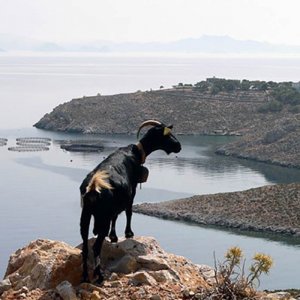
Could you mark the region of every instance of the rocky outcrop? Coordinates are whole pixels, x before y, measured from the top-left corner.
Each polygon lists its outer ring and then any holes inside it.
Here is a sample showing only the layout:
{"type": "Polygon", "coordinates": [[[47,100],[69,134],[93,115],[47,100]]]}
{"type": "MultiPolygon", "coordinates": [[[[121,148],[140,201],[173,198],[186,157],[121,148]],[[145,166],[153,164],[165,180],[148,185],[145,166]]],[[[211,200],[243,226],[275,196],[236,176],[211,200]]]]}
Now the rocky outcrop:
{"type": "MultiPolygon", "coordinates": [[[[11,255],[4,280],[0,283],[0,296],[2,300],[15,299],[73,299],[170,299],[182,299],[183,290],[196,291],[198,287],[207,288],[214,275],[210,267],[195,265],[183,257],[178,256],[165,252],[158,244],[154,238],[146,237],[122,240],[115,245],[105,241],[102,252],[102,266],[105,271],[105,281],[102,286],[86,283],[80,284],[81,271],[81,250],[70,246],[62,242],[40,239],[33,242],[11,255]]],[[[89,263],[92,274],[92,257],[90,257],[89,263]]]]}
{"type": "MultiPolygon", "coordinates": [[[[174,255],[166,252],[160,247],[155,239],[150,237],[139,237],[139,238],[123,240],[113,245],[105,240],[102,251],[102,266],[105,270],[105,281],[101,286],[91,283],[80,283],[81,267],[81,252],[80,247],[74,248],[62,242],[40,239],[32,242],[27,246],[16,251],[10,258],[4,280],[0,282],[0,300],[26,299],[31,300],[97,300],[103,299],[110,300],[135,300],[146,299],[153,300],[184,299],[188,300],[207,299],[206,292],[210,287],[216,284],[214,268],[203,265],[196,265],[183,257],[174,255]]],[[[263,292],[255,292],[255,299],[273,300],[278,299],[295,300],[288,291],[268,294],[263,292]]],[[[92,260],[90,256],[89,261],[90,266],[92,270],[92,260]]],[[[94,240],[92,239],[88,242],[90,247],[94,240]]]]}
{"type": "Polygon", "coordinates": [[[205,224],[236,228],[243,230],[248,230],[272,232],[296,236],[300,236],[300,184],[293,184],[267,186],[240,192],[222,193],[211,195],[194,196],[189,198],[157,203],[145,203],[134,206],[134,211],[140,213],[167,219],[191,222],[199,224],[205,224]]]}

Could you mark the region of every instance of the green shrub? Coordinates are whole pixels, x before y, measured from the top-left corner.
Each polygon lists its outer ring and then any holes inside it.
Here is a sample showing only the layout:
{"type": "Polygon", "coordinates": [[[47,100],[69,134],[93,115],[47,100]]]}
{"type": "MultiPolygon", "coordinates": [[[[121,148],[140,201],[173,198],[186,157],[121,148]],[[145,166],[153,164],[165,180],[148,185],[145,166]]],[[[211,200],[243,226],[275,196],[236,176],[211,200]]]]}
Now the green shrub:
{"type": "Polygon", "coordinates": [[[271,101],[264,104],[260,106],[257,110],[258,112],[262,113],[273,112],[277,112],[282,110],[283,106],[284,105],[280,102],[276,100],[271,100],[271,101]]]}
{"type": "Polygon", "coordinates": [[[300,113],[300,104],[298,105],[290,106],[288,110],[289,110],[289,112],[297,114],[300,113]]]}

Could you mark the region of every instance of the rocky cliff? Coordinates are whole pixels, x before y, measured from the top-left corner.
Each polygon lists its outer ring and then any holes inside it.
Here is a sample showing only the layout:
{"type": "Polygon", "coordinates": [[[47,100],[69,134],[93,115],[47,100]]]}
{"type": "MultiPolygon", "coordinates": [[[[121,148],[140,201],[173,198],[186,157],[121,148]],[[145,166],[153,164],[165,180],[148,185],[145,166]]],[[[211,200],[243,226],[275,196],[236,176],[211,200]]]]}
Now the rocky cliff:
{"type": "MultiPolygon", "coordinates": [[[[102,266],[105,270],[105,281],[101,286],[90,283],[80,283],[81,269],[81,250],[70,246],[62,242],[40,239],[33,242],[11,255],[4,280],[0,281],[0,300],[26,299],[31,300],[97,300],[103,299],[118,300],[138,300],[142,299],[155,300],[170,300],[187,299],[191,300],[202,299],[221,299],[217,298],[206,298],[206,291],[216,284],[215,272],[211,267],[203,265],[196,265],[184,258],[165,252],[158,244],[154,238],[146,237],[140,237],[133,239],[122,240],[118,243],[114,244],[105,241],[102,250],[102,266]]],[[[261,292],[255,292],[255,298],[246,298],[251,299],[271,300],[280,299],[293,299],[289,293],[283,292],[269,294],[261,292]]],[[[92,261],[90,257],[89,263],[92,270],[92,261]]],[[[93,241],[90,239],[90,248],[93,241]]]]}

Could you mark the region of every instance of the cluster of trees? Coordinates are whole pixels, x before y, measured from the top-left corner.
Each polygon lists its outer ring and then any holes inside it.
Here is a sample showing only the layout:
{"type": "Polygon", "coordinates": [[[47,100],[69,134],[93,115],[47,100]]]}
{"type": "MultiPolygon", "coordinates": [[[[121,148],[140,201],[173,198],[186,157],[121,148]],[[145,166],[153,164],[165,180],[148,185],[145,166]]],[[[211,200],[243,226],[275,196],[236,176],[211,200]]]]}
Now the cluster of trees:
{"type": "Polygon", "coordinates": [[[290,110],[291,112],[298,113],[300,110],[300,90],[295,87],[294,86],[292,82],[283,82],[276,84],[270,93],[272,97],[272,100],[267,103],[263,104],[258,110],[260,112],[274,112],[281,111],[284,105],[288,104],[291,105],[290,110]]]}
{"type": "Polygon", "coordinates": [[[263,81],[257,80],[253,81],[244,79],[240,80],[227,79],[212,77],[214,78],[208,78],[204,81],[200,81],[193,85],[191,84],[187,84],[179,83],[177,87],[188,88],[192,88],[200,92],[208,92],[212,94],[216,94],[220,92],[230,92],[239,90],[246,91],[254,90],[261,91],[268,91],[270,96],[272,100],[266,103],[259,108],[259,112],[266,112],[270,111],[273,112],[280,111],[284,105],[288,104],[292,106],[291,111],[296,112],[300,111],[300,82],[298,85],[292,82],[285,82],[263,81]]]}
{"type": "Polygon", "coordinates": [[[258,80],[254,81],[246,80],[247,79],[239,80],[227,79],[212,77],[214,78],[207,78],[206,81],[202,81],[198,82],[194,85],[194,89],[203,92],[210,92],[214,94],[223,91],[229,92],[237,90],[241,90],[245,91],[252,90],[264,91],[274,89],[279,83],[271,81],[267,82],[258,80]]]}

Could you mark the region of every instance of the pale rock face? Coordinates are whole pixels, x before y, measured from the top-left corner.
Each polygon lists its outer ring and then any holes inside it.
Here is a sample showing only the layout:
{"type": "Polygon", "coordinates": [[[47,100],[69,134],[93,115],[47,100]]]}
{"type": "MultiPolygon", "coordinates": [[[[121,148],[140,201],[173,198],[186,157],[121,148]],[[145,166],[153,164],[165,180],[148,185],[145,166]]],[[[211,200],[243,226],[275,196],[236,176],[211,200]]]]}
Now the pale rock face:
{"type": "Polygon", "coordinates": [[[20,249],[11,255],[5,276],[8,279],[12,282],[12,287],[19,288],[25,286],[30,290],[37,289],[35,288],[44,289],[54,288],[62,281],[67,280],[74,285],[78,285],[80,281],[81,259],[80,250],[72,247],[64,243],[41,239],[40,239],[31,243],[26,247],[20,249]]]}
{"type": "Polygon", "coordinates": [[[56,288],[56,289],[58,293],[63,300],[76,300],[78,299],[76,295],[75,289],[73,288],[72,284],[67,281],[62,281],[56,288]]]}
{"type": "Polygon", "coordinates": [[[7,279],[0,281],[0,295],[5,291],[10,289],[12,286],[12,285],[9,279],[7,277],[7,279]]]}

